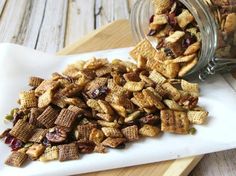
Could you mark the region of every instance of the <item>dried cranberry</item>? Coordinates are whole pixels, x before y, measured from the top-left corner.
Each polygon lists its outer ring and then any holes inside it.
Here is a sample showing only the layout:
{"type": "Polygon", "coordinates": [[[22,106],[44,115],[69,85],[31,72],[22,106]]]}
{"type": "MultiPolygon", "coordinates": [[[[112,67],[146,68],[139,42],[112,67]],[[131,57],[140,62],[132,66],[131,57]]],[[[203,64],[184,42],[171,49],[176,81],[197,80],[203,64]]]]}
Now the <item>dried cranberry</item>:
{"type": "Polygon", "coordinates": [[[182,47],[184,48],[188,48],[188,46],[189,46],[197,41],[196,37],[193,35],[190,34],[192,33],[187,32],[186,33],[183,40],[182,41],[182,47]]]}
{"type": "Polygon", "coordinates": [[[9,145],[12,149],[14,151],[19,149],[23,147],[23,142],[12,136],[8,133],[5,137],[5,142],[4,140],[5,144],[9,144],[9,145]]]}
{"type": "Polygon", "coordinates": [[[92,93],[92,97],[90,98],[96,98],[103,95],[106,95],[109,91],[108,87],[104,86],[100,87],[99,88],[94,90],[92,93]]]}
{"type": "Polygon", "coordinates": [[[155,30],[151,29],[147,35],[150,36],[154,36],[157,32],[157,30],[155,30]]]}
{"type": "Polygon", "coordinates": [[[172,14],[168,14],[168,22],[170,25],[171,26],[174,28],[176,27],[178,23],[177,22],[176,17],[175,19],[176,15],[175,13],[170,13],[172,14]]]}
{"type": "Polygon", "coordinates": [[[154,15],[152,15],[149,20],[149,23],[152,23],[154,20],[154,15]]]}
{"type": "Polygon", "coordinates": [[[104,94],[108,93],[108,87],[105,86],[100,89],[100,93],[104,94]]]}
{"type": "Polygon", "coordinates": [[[174,57],[174,54],[170,48],[165,48],[164,51],[168,57],[169,56],[174,57]]]}
{"type": "Polygon", "coordinates": [[[44,146],[50,146],[51,145],[50,141],[46,138],[44,138],[42,142],[44,146]]]}
{"type": "Polygon", "coordinates": [[[93,93],[92,91],[92,97],[94,98],[98,97],[100,93],[99,89],[95,89],[93,93]]]}
{"type": "Polygon", "coordinates": [[[10,147],[11,147],[13,151],[15,151],[23,147],[23,143],[19,140],[15,138],[14,137],[14,141],[13,139],[10,145],[10,147]]]}
{"type": "Polygon", "coordinates": [[[11,144],[14,139],[14,137],[9,134],[6,136],[4,143],[5,141],[5,144],[11,144]]]}

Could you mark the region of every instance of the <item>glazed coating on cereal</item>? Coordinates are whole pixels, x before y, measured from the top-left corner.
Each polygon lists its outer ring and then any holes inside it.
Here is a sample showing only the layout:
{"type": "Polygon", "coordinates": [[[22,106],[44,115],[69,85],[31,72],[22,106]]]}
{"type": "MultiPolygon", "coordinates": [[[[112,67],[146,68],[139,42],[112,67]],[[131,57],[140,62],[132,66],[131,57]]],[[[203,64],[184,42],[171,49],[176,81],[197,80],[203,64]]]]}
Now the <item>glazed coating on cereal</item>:
{"type": "Polygon", "coordinates": [[[93,58],[90,60],[82,62],[77,62],[68,66],[62,74],[57,73],[53,73],[50,79],[36,78],[42,82],[38,85],[32,82],[36,77],[29,78],[30,91],[25,91],[20,94],[20,108],[14,110],[12,115],[14,119],[13,128],[6,131],[0,136],[6,140],[16,140],[20,145],[14,146],[14,151],[5,162],[9,165],[19,167],[24,164],[27,159],[43,161],[44,162],[54,160],[62,161],[79,159],[79,154],[84,153],[99,152],[103,153],[107,151],[106,148],[124,148],[126,143],[137,141],[143,137],[157,137],[160,133],[167,132],[179,134],[188,134],[193,124],[204,124],[207,119],[208,112],[197,106],[199,91],[199,87],[197,83],[192,83],[186,80],[180,79],[170,79],[156,70],[151,70],[147,67],[147,63],[142,63],[142,68],[131,62],[116,59],[109,63],[107,59],[101,59],[93,58]],[[102,68],[105,68],[111,72],[97,73],[102,68]]]}
{"type": "Polygon", "coordinates": [[[5,118],[13,122],[13,127],[4,131],[0,138],[4,139],[7,144],[14,150],[5,163],[10,166],[21,167],[29,159],[45,162],[55,160],[62,162],[70,160],[76,160],[80,158],[80,154],[86,154],[94,152],[105,153],[107,148],[124,149],[127,143],[134,142],[144,137],[157,137],[162,133],[172,133],[180,135],[192,134],[196,132],[193,124],[204,124],[207,120],[208,112],[197,105],[200,93],[199,85],[180,78],[195,66],[198,60],[198,54],[201,44],[199,32],[192,15],[184,6],[177,1],[169,0],[153,0],[155,8],[155,15],[151,18],[149,35],[155,37],[158,41],[158,45],[155,50],[147,40],[142,41],[129,53],[137,63],[115,59],[110,62],[104,58],[93,58],[87,61],[78,61],[68,66],[62,73],[53,73],[49,79],[45,79],[33,76],[29,78],[30,90],[21,92],[19,101],[20,107],[14,109],[5,118]]]}

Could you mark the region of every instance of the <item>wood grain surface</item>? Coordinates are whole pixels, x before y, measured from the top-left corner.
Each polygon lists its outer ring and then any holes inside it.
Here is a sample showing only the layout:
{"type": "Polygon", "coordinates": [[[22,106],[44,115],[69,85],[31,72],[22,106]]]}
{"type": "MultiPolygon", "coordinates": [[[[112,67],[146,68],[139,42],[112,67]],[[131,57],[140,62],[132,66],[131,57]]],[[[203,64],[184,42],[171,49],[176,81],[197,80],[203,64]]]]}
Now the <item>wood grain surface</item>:
{"type": "MultiPolygon", "coordinates": [[[[54,53],[58,51],[81,38],[86,34],[108,23],[118,19],[125,18],[125,19],[129,18],[130,12],[131,9],[136,0],[0,0],[0,42],[8,42],[15,43],[51,53],[54,53]]],[[[191,173],[190,175],[195,176],[232,176],[236,175],[236,149],[228,151],[210,154],[205,156],[197,166],[191,173]]],[[[94,49],[92,48],[89,43],[83,43],[83,41],[92,41],[86,37],[80,42],[86,45],[87,51],[94,49]]],[[[98,49],[109,48],[109,44],[107,43],[98,49]]],[[[105,35],[102,37],[112,40],[112,36],[105,35]]],[[[76,51],[79,52],[83,52],[83,49],[76,51]]],[[[73,46],[69,48],[73,51],[73,46]]],[[[114,48],[120,46],[117,44],[114,48]]],[[[126,32],[130,34],[130,30],[126,32]]],[[[92,35],[96,36],[96,32],[92,35]]]]}

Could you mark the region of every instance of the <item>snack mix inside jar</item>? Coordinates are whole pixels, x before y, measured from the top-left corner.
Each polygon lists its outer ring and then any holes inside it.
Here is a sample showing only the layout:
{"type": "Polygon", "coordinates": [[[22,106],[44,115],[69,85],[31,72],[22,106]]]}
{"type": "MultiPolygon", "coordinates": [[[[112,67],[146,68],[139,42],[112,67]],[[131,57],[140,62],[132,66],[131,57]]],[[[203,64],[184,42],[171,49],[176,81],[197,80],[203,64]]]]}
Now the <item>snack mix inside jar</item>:
{"type": "Polygon", "coordinates": [[[218,72],[226,72],[236,67],[236,0],[138,0],[134,6],[131,16],[132,31],[136,42],[138,42],[144,39],[149,42],[159,53],[164,53],[166,57],[162,60],[165,64],[172,63],[179,63],[178,77],[183,77],[194,73],[198,73],[201,80],[205,80],[208,75],[218,72]]]}

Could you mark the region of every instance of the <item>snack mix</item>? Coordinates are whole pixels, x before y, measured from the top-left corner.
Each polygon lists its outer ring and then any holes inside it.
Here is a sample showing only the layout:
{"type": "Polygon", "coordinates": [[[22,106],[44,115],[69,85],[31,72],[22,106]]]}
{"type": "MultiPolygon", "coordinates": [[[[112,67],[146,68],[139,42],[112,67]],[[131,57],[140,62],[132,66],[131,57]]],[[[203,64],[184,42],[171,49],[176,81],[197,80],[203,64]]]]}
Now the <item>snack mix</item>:
{"type": "Polygon", "coordinates": [[[160,133],[191,134],[195,132],[194,124],[204,124],[207,120],[208,112],[197,105],[199,96],[199,85],[179,78],[185,75],[197,61],[197,53],[201,44],[197,26],[190,12],[183,5],[176,3],[175,7],[163,3],[160,7],[160,2],[170,2],[156,0],[156,12],[150,24],[150,35],[154,35],[159,41],[158,50],[152,48],[148,41],[144,40],[133,49],[130,54],[136,61],[136,63],[115,59],[110,62],[103,58],[93,58],[87,61],[79,61],[68,66],[62,74],[52,73],[50,80],[37,77],[31,77],[28,82],[30,90],[21,92],[19,96],[19,107],[12,110],[6,119],[12,121],[13,127],[4,131],[0,137],[12,148],[12,153],[5,162],[9,166],[21,167],[27,160],[38,160],[43,162],[55,160],[63,161],[79,159],[80,155],[95,152],[104,153],[110,148],[123,149],[127,143],[139,140],[143,137],[157,137],[160,133]],[[176,18],[171,17],[171,11],[179,11],[175,8],[182,8],[176,18]],[[169,17],[164,16],[169,10],[169,17]]]}

